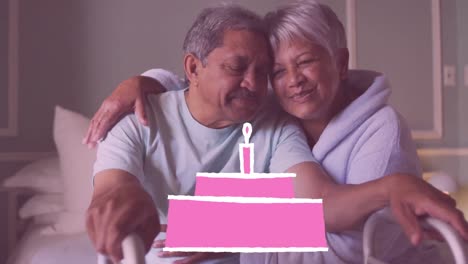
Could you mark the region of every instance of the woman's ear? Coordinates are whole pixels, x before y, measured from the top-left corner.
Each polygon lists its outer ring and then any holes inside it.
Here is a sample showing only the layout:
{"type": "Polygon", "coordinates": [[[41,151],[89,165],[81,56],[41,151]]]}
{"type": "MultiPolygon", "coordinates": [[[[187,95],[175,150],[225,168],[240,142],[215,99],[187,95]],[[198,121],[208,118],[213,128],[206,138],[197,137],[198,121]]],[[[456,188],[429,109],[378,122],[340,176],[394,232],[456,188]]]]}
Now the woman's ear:
{"type": "Polygon", "coordinates": [[[198,82],[198,72],[200,71],[200,67],[204,67],[203,66],[201,62],[196,56],[191,53],[189,53],[185,55],[184,60],[184,66],[185,74],[188,80],[191,84],[197,84],[198,82]]]}
{"type": "Polygon", "coordinates": [[[348,78],[349,62],[349,52],[347,48],[342,48],[338,50],[337,63],[338,68],[340,77],[340,80],[345,80],[348,78]]]}

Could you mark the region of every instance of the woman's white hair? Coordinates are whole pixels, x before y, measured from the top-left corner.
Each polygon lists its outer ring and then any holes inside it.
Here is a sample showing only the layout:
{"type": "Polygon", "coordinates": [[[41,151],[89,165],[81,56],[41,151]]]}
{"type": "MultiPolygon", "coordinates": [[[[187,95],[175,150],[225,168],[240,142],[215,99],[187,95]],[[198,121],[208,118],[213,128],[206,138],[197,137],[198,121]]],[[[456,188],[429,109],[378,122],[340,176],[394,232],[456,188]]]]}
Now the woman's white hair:
{"type": "Polygon", "coordinates": [[[265,20],[269,28],[269,37],[273,50],[277,50],[281,42],[288,42],[295,38],[300,38],[318,45],[326,49],[330,55],[334,58],[336,57],[336,51],[341,48],[346,48],[346,37],[343,25],[330,7],[312,0],[299,0],[283,6],[274,11],[270,12],[265,16],[265,20]]]}

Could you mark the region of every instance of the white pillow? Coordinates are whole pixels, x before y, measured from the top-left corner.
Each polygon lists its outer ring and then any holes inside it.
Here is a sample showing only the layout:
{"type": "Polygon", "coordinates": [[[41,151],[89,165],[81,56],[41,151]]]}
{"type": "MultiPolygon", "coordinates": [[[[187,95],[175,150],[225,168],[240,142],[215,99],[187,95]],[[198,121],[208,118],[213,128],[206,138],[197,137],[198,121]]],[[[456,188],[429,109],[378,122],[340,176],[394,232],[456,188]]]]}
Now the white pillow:
{"type": "Polygon", "coordinates": [[[53,224],[46,227],[40,233],[46,235],[67,234],[73,234],[85,232],[85,214],[80,214],[68,212],[63,212],[58,214],[57,219],[53,224]]]}
{"type": "Polygon", "coordinates": [[[5,187],[18,188],[29,188],[39,192],[48,193],[63,193],[63,180],[59,173],[61,173],[60,168],[59,160],[57,156],[52,156],[52,157],[41,159],[27,165],[21,169],[12,176],[6,179],[3,184],[5,187]]]}
{"type": "Polygon", "coordinates": [[[63,194],[39,194],[32,197],[21,207],[19,211],[19,215],[21,219],[26,219],[30,217],[47,214],[60,212],[64,210],[63,201],[63,194]]]}
{"type": "Polygon", "coordinates": [[[68,233],[84,232],[85,228],[84,217],[86,210],[89,206],[92,194],[92,178],[93,166],[96,156],[96,149],[89,150],[87,146],[82,144],[82,139],[85,135],[90,121],[89,119],[79,114],[63,108],[57,105],[55,109],[54,130],[54,140],[58,151],[64,183],[64,203],[66,212],[60,214],[57,221],[56,226],[64,226],[63,232],[68,233]]]}
{"type": "Polygon", "coordinates": [[[48,213],[44,214],[33,216],[33,222],[36,224],[40,225],[44,225],[49,226],[54,225],[57,223],[58,219],[60,213],[48,213]]]}

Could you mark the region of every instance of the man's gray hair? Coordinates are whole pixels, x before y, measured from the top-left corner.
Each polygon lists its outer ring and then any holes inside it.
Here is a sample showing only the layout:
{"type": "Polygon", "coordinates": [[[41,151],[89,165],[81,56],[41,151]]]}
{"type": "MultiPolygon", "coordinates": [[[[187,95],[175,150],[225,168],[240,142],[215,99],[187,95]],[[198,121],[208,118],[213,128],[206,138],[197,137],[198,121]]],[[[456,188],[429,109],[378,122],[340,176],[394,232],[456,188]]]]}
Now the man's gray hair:
{"type": "Polygon", "coordinates": [[[246,30],[262,34],[268,43],[267,29],[261,16],[260,16],[253,12],[235,4],[223,4],[214,7],[206,8],[199,14],[186,36],[184,41],[183,48],[186,53],[192,53],[199,59],[202,61],[203,65],[206,65],[206,59],[209,53],[216,48],[221,46],[223,41],[225,31],[230,30],[246,30]]]}
{"type": "Polygon", "coordinates": [[[299,0],[281,7],[276,10],[268,13],[265,17],[265,21],[269,27],[269,36],[273,51],[279,48],[280,42],[284,41],[288,42],[295,38],[300,38],[318,45],[326,49],[330,55],[334,58],[338,49],[342,48],[346,48],[346,37],[344,27],[330,7],[312,0],[299,0]]]}

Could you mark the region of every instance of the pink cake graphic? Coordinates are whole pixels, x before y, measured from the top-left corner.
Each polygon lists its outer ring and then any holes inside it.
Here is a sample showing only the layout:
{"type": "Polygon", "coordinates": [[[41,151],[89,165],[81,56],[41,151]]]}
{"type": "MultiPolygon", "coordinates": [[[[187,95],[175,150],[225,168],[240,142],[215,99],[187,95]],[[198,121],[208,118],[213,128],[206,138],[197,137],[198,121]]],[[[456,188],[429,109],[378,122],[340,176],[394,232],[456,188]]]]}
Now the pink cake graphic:
{"type": "Polygon", "coordinates": [[[327,251],[322,203],[322,199],[304,199],[294,198],[294,173],[254,173],[254,144],[249,142],[252,131],[251,123],[244,123],[242,131],[246,142],[239,144],[240,168],[241,173],[197,173],[196,180],[195,196],[168,196],[169,204],[167,234],[165,251],[200,252],[304,252],[327,251]]]}

